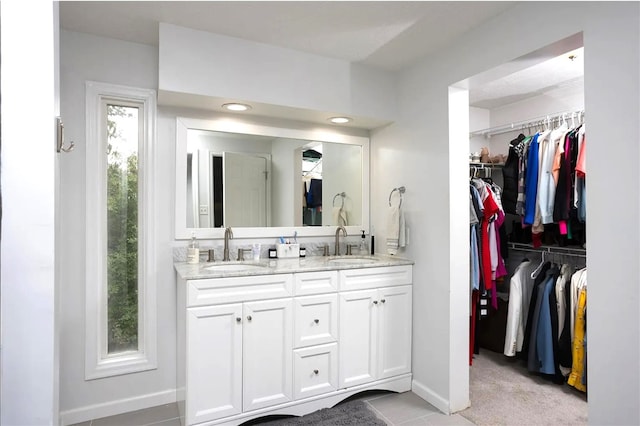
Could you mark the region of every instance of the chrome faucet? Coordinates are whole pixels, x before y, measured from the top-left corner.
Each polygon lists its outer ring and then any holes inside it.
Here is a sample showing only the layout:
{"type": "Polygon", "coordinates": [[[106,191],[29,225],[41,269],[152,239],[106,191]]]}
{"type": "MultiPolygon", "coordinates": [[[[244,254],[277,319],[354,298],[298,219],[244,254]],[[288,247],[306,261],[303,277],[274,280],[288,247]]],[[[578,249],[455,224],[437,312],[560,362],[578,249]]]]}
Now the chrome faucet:
{"type": "Polygon", "coordinates": [[[224,241],[223,261],[230,261],[229,250],[229,239],[233,239],[233,233],[231,227],[227,227],[225,228],[224,241]]]}
{"type": "Polygon", "coordinates": [[[335,235],[335,255],[338,256],[340,255],[339,236],[341,230],[345,238],[347,235],[347,230],[341,225],[337,227],[335,235]]]}

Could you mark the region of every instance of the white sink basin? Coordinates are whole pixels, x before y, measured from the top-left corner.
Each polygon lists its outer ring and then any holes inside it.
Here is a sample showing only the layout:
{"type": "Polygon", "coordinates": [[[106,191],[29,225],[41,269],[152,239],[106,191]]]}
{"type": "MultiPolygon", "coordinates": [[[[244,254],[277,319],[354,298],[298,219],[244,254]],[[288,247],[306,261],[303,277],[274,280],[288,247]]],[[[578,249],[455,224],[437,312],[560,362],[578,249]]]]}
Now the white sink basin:
{"type": "Polygon", "coordinates": [[[224,272],[241,271],[247,271],[266,267],[265,265],[257,263],[217,263],[212,265],[204,267],[204,270],[224,272]]]}
{"type": "Polygon", "coordinates": [[[380,260],[374,257],[362,256],[345,256],[343,257],[330,258],[327,262],[338,264],[366,264],[375,263],[380,260]]]}

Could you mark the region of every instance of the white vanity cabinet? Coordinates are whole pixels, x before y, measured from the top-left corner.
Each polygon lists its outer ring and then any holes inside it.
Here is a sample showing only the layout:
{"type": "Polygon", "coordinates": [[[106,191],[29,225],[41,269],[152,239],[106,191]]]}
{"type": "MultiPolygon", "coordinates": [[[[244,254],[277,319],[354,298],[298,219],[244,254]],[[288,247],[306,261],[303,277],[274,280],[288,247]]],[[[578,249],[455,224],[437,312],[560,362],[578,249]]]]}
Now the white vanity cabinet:
{"type": "Polygon", "coordinates": [[[362,390],[384,389],[402,392],[411,388],[411,264],[394,266],[308,271],[214,278],[178,277],[178,357],[177,396],[182,420],[185,425],[237,425],[254,418],[276,414],[302,415],[334,404],[362,390]]]}
{"type": "Polygon", "coordinates": [[[285,402],[292,400],[293,356],[293,330],[292,276],[287,274],[185,281],[186,299],[191,304],[186,306],[184,349],[184,415],[186,424],[197,424],[285,402]],[[213,301],[238,302],[217,304],[213,301]]]}
{"type": "Polygon", "coordinates": [[[339,382],[342,389],[410,372],[411,368],[412,293],[412,276],[411,265],[401,267],[375,268],[340,271],[341,290],[352,290],[340,292],[339,308],[340,322],[339,382]]]}

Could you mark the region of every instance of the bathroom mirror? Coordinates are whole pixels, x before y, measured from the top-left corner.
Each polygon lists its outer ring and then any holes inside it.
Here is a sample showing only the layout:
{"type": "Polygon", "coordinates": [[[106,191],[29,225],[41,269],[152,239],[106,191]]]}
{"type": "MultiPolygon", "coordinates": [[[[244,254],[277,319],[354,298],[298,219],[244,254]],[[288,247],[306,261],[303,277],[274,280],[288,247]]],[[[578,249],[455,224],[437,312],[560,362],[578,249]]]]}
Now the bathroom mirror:
{"type": "Polygon", "coordinates": [[[198,238],[223,238],[225,226],[232,226],[235,238],[249,238],[289,236],[332,236],[338,224],[344,224],[349,235],[358,235],[363,228],[368,233],[369,223],[369,141],[367,137],[340,133],[332,129],[303,127],[292,128],[250,123],[225,117],[207,120],[178,117],[176,123],[176,239],[188,239],[193,233],[198,238]]]}

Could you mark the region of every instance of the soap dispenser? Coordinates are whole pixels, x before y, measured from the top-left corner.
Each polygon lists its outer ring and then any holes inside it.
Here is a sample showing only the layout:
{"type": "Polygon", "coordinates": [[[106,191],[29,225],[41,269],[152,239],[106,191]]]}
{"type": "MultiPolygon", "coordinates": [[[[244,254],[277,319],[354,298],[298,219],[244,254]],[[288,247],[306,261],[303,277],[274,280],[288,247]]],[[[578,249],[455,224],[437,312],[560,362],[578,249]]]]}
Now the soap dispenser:
{"type": "Polygon", "coordinates": [[[359,246],[359,252],[361,255],[365,255],[368,254],[368,249],[366,241],[365,231],[363,230],[361,230],[362,234],[361,236],[361,240],[359,246]]]}
{"type": "Polygon", "coordinates": [[[187,263],[192,264],[198,264],[199,262],[199,245],[198,241],[197,241],[194,233],[192,233],[192,237],[187,250],[187,263]]]}

